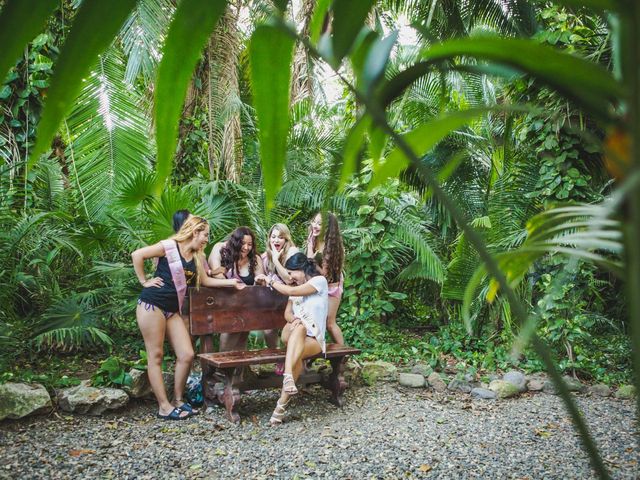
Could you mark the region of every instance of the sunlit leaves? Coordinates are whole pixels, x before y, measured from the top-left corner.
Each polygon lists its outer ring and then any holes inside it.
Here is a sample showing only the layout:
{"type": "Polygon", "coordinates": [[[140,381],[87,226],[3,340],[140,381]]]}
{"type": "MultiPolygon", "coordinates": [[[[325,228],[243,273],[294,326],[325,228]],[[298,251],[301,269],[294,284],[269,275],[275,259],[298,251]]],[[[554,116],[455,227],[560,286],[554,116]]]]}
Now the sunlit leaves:
{"type": "Polygon", "coordinates": [[[42,116],[38,127],[35,146],[30,155],[29,164],[33,165],[41,154],[46,151],[60,123],[70,108],[81,87],[82,80],[96,60],[98,55],[108,47],[135,4],[135,0],[114,0],[107,2],[100,0],[84,0],[78,12],[55,67],[42,116]]]}
{"type": "Polygon", "coordinates": [[[167,178],[171,173],[178,135],[178,126],[186,92],[188,85],[203,48],[227,4],[226,0],[181,0],[169,30],[163,50],[163,57],[158,69],[158,74],[155,92],[155,108],[157,159],[156,170],[157,174],[156,195],[160,192],[167,178]]]}

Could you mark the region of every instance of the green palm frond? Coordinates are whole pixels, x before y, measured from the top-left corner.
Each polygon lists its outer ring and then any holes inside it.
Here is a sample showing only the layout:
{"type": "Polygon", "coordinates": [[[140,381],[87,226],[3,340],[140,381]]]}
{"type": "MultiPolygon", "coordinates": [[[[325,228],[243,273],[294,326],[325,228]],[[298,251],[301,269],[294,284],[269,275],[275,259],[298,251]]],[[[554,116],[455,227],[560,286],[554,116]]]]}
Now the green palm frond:
{"type": "Polygon", "coordinates": [[[426,227],[416,214],[411,212],[411,206],[407,206],[403,207],[397,204],[387,201],[387,207],[393,214],[396,222],[395,233],[398,241],[411,248],[415,253],[416,261],[421,265],[423,278],[427,278],[441,284],[444,279],[444,267],[440,258],[435,252],[433,246],[435,242],[434,236],[426,227]]]}
{"type": "Polygon", "coordinates": [[[77,294],[72,294],[57,301],[42,315],[39,326],[33,339],[36,346],[41,349],[49,348],[61,351],[71,351],[86,347],[103,346],[110,347],[113,343],[112,339],[101,329],[97,326],[98,318],[96,311],[86,299],[81,299],[77,294]]]}
{"type": "Polygon", "coordinates": [[[156,176],[152,171],[139,170],[132,173],[124,175],[117,190],[116,199],[118,205],[127,208],[136,208],[141,204],[145,205],[152,201],[153,197],[153,187],[156,181],[156,176]]]}
{"type": "Polygon", "coordinates": [[[55,159],[47,159],[38,163],[35,169],[36,177],[35,181],[33,185],[34,193],[42,205],[46,210],[54,210],[61,205],[64,193],[64,182],[62,170],[60,165],[55,159]]]}
{"type": "Polygon", "coordinates": [[[139,94],[124,82],[124,60],[118,51],[111,47],[105,55],[101,56],[88,78],[85,79],[84,86],[67,120],[67,128],[65,133],[69,134],[66,157],[71,159],[75,167],[72,172],[77,171],[78,181],[83,190],[88,212],[91,218],[99,218],[105,213],[125,175],[140,170],[148,170],[153,151],[149,139],[150,121],[139,106],[143,100],[139,94]]]}
{"type": "MultiPolygon", "coordinates": [[[[599,204],[582,204],[562,206],[550,209],[535,216],[527,223],[528,237],[520,247],[514,250],[498,254],[496,258],[501,269],[506,274],[510,287],[515,288],[520,283],[535,261],[546,255],[560,254],[596,264],[622,277],[623,268],[620,258],[623,253],[622,226],[618,220],[611,218],[612,210],[610,200],[599,204]]],[[[468,308],[479,286],[487,276],[484,265],[480,265],[466,285],[463,310],[466,319],[468,315],[468,308]]],[[[492,302],[499,290],[499,285],[493,278],[485,297],[492,302]]]]}
{"type": "Polygon", "coordinates": [[[146,83],[151,83],[155,76],[157,66],[161,58],[161,48],[175,9],[174,3],[170,0],[139,0],[121,30],[120,35],[123,51],[127,59],[126,69],[124,78],[127,83],[133,85],[141,72],[146,83]]]}

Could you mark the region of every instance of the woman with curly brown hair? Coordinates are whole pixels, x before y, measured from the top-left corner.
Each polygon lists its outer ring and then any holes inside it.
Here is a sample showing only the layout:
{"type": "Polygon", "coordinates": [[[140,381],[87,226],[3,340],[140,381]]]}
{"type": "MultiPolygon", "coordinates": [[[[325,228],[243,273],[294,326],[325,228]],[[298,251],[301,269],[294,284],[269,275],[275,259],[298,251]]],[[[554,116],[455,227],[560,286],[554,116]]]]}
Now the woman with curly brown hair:
{"type": "Polygon", "coordinates": [[[307,257],[312,258],[316,261],[322,274],[328,280],[328,306],[327,329],[337,344],[344,344],[344,338],[336,319],[343,292],[344,278],[342,272],[345,254],[343,242],[337,218],[332,212],[326,213],[327,225],[321,238],[323,216],[319,211],[312,219],[309,226],[309,234],[306,245],[306,251],[307,257]]]}
{"type": "MultiPolygon", "coordinates": [[[[226,241],[215,244],[208,259],[212,274],[216,278],[238,279],[247,285],[254,285],[256,275],[263,273],[262,262],[256,252],[255,236],[249,227],[243,226],[235,229],[226,241]]],[[[220,334],[220,351],[226,351],[244,349],[249,333],[241,333],[237,334],[220,334]]]]}

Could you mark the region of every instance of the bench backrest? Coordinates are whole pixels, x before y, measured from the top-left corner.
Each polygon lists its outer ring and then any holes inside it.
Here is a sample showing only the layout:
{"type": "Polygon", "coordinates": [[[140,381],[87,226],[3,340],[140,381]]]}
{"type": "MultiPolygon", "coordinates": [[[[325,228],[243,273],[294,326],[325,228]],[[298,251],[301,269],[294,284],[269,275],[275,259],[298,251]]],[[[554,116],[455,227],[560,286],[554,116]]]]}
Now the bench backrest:
{"type": "Polygon", "coordinates": [[[192,335],[205,335],[213,333],[231,333],[282,328],[285,323],[284,314],[287,303],[288,297],[266,287],[262,286],[248,286],[241,290],[226,287],[202,287],[198,290],[194,288],[189,289],[190,302],[189,307],[190,331],[192,335]]]}

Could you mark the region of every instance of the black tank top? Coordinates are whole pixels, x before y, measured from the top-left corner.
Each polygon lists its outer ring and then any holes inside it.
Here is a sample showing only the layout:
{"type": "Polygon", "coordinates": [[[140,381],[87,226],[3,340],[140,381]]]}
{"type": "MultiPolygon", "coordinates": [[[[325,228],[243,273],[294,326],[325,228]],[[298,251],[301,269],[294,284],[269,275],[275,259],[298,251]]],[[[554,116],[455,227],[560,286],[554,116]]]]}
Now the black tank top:
{"type": "MultiPolygon", "coordinates": [[[[159,277],[163,280],[164,285],[160,287],[149,287],[143,288],[140,299],[145,302],[156,306],[168,312],[178,312],[179,306],[177,293],[166,256],[159,258],[158,266],[154,274],[155,277],[159,277]]],[[[195,256],[191,261],[187,262],[180,253],[182,263],[188,287],[195,285],[196,268],[195,261],[195,256]]]]}

